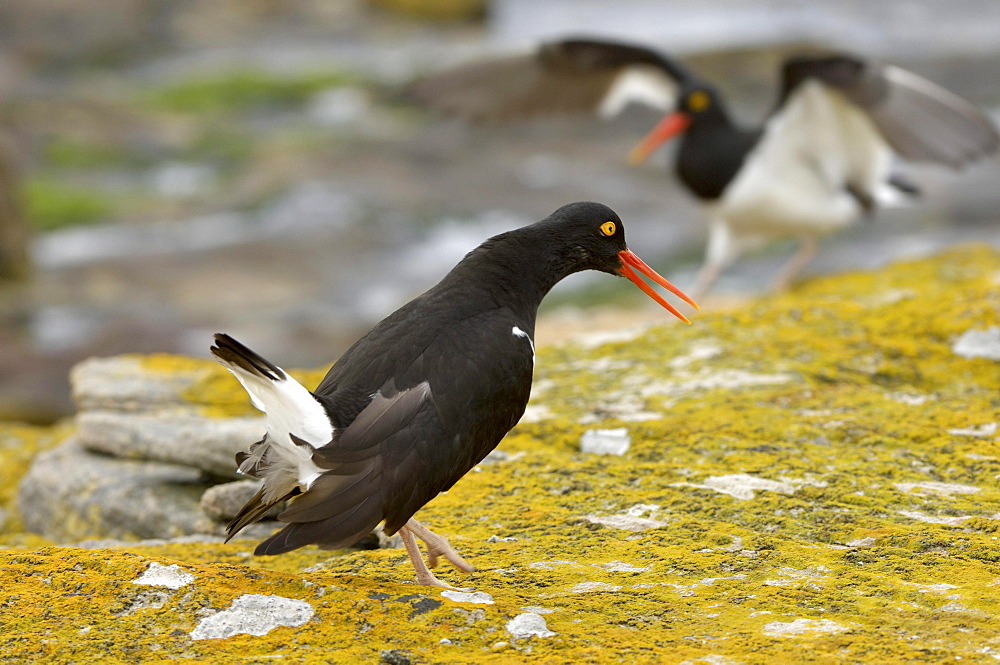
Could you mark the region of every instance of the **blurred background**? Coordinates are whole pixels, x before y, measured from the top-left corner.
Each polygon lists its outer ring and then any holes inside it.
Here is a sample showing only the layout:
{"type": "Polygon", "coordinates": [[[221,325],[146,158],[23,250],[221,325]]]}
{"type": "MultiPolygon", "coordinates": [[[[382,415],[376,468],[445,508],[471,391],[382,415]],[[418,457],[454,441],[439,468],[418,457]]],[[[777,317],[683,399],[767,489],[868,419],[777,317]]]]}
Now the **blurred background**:
{"type": "MultiPolygon", "coordinates": [[[[682,288],[690,286],[702,255],[705,232],[697,206],[666,169],[666,152],[642,168],[628,168],[624,156],[656,119],[635,110],[610,123],[571,117],[483,129],[435,116],[406,102],[400,92],[414,77],[477,57],[530,47],[541,40],[581,34],[638,40],[671,51],[721,87],[739,120],[758,123],[774,100],[778,63],[785,54],[807,44],[842,48],[892,61],[946,86],[997,115],[1000,110],[1000,4],[992,0],[843,0],[775,2],[771,0],[246,0],[89,0],[85,8],[71,0],[5,2],[0,25],[0,419],[49,422],[70,412],[67,369],[86,356],[161,351],[206,356],[212,332],[229,331],[284,367],[316,367],[330,362],[375,322],[440,278],[463,254],[491,234],[538,220],[566,202],[597,199],[616,209],[626,223],[630,247],[682,288]]],[[[888,212],[824,242],[810,274],[871,267],[969,240],[1000,246],[1000,166],[995,159],[957,174],[931,167],[908,169],[926,194],[917,206],[888,212]]],[[[663,313],[624,281],[577,275],[562,283],[546,304],[538,343],[552,342],[565,329],[620,325],[663,313]]],[[[741,262],[723,277],[710,306],[761,293],[792,247],[779,244],[741,262]]]]}

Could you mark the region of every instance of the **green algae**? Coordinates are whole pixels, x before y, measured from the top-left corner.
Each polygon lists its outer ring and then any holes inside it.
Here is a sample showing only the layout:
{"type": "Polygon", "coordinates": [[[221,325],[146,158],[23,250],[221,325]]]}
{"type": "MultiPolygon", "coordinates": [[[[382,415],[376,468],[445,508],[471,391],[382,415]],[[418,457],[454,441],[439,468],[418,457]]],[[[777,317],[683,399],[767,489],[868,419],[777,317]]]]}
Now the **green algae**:
{"type": "MultiPolygon", "coordinates": [[[[1000,256],[985,248],[969,247],[883,270],[814,280],[787,295],[695,319],[695,325],[653,327],[628,340],[592,346],[582,343],[539,350],[534,404],[544,404],[546,416],[519,425],[500,445],[508,460],[481,466],[421,511],[419,519],[444,535],[479,569],[468,576],[446,568],[440,577],[493,595],[495,605],[458,604],[409,582],[411,572],[402,549],[329,554],[310,547],[280,557],[252,558],[252,543],[137,545],[111,550],[42,549],[0,551],[5,584],[0,593],[0,659],[125,662],[187,658],[200,662],[261,661],[281,656],[303,662],[376,662],[382,650],[397,650],[416,662],[695,662],[786,663],[982,661],[1000,653],[1000,436],[985,425],[1000,422],[1000,363],[959,357],[950,348],[965,330],[1000,325],[1000,256]],[[249,592],[307,600],[317,613],[300,628],[278,627],[266,635],[192,641],[188,635],[201,618],[249,592]],[[177,563],[197,577],[191,586],[153,598],[148,588],[130,584],[151,562],[177,563]],[[624,457],[579,454],[581,433],[591,428],[627,427],[633,444],[624,457]],[[552,637],[513,640],[503,626],[526,608],[543,608],[552,637]],[[774,483],[744,499],[719,491],[718,480],[742,474],[774,483]],[[649,519],[639,531],[611,528],[607,517],[629,515],[649,519]]],[[[245,399],[234,379],[215,366],[187,393],[191,402],[225,410],[245,399]]],[[[153,360],[166,372],[172,359],[153,360]]]]}

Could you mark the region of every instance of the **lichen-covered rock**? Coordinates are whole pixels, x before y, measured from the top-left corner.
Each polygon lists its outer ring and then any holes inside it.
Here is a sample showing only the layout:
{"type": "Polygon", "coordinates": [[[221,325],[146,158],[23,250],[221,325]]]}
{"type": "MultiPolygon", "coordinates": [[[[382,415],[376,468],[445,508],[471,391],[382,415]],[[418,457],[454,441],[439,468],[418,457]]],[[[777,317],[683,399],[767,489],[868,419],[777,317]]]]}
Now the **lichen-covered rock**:
{"type": "Polygon", "coordinates": [[[122,458],[156,461],[190,466],[223,478],[237,478],[235,454],[262,436],[265,429],[262,417],[215,418],[194,413],[189,410],[160,410],[150,413],[127,413],[104,410],[86,410],[77,415],[77,438],[86,449],[122,458]]]}
{"type": "Polygon", "coordinates": [[[0,542],[5,542],[12,537],[15,541],[24,529],[16,509],[16,501],[18,484],[28,469],[33,460],[40,452],[52,447],[68,435],[69,429],[65,424],[50,428],[43,428],[17,424],[0,423],[0,542]]]}
{"type": "Polygon", "coordinates": [[[109,550],[0,549],[0,653],[15,662],[187,660],[205,662],[293,660],[307,662],[530,662],[982,662],[1000,656],[1000,488],[1000,366],[992,358],[959,356],[952,348],[965,331],[1000,326],[1000,256],[988,249],[964,248],[939,257],[866,273],[814,280],[785,295],[696,319],[693,326],[666,325],[631,335],[538,350],[534,422],[523,423],[505,439],[496,463],[480,466],[420,512],[420,520],[449,539],[478,570],[466,576],[444,567],[438,577],[490,596],[457,595],[415,586],[405,552],[383,549],[332,554],[308,547],[277,557],[252,557],[247,542],[120,544],[109,550]],[[266,634],[192,639],[199,622],[254,594],[302,602],[314,610],[305,624],[273,626],[266,634]],[[584,430],[628,427],[632,447],[621,457],[582,454],[578,446],[584,430]],[[176,589],[134,583],[155,563],[189,572],[195,581],[176,589]],[[528,613],[545,620],[522,619],[535,634],[521,637],[506,627],[528,613]]]}
{"type": "MultiPolygon", "coordinates": [[[[63,544],[84,539],[171,538],[188,534],[223,534],[224,528],[217,515],[202,515],[198,503],[201,493],[216,482],[236,478],[235,454],[260,438],[264,431],[262,415],[251,407],[244,391],[228,372],[215,362],[165,355],[91,359],[77,365],[71,373],[72,392],[79,408],[72,441],[49,453],[36,457],[20,485],[19,502],[27,529],[63,544]]],[[[246,536],[263,538],[273,532],[275,524],[267,523],[245,529],[246,536]]],[[[318,381],[323,372],[290,372],[308,385],[318,381]]],[[[17,482],[7,483],[7,491],[13,492],[17,482]]]]}
{"type": "Polygon", "coordinates": [[[210,379],[215,370],[208,361],[176,359],[170,356],[120,356],[108,358],[91,358],[73,367],[70,377],[74,401],[79,410],[101,409],[139,411],[147,407],[169,405],[183,406],[191,403],[186,398],[186,392],[200,382],[210,379]]]}
{"type": "MultiPolygon", "coordinates": [[[[233,519],[243,507],[261,487],[260,481],[254,480],[243,480],[212,486],[205,491],[200,500],[200,508],[209,518],[221,522],[227,522],[233,519]]],[[[280,504],[272,509],[272,517],[280,511],[280,504]]]]}
{"type": "Polygon", "coordinates": [[[57,542],[70,542],[86,538],[103,537],[126,539],[180,536],[199,532],[198,523],[203,518],[198,502],[207,485],[198,470],[184,466],[119,459],[88,452],[73,438],[55,448],[39,454],[19,485],[18,508],[25,528],[57,542]]]}

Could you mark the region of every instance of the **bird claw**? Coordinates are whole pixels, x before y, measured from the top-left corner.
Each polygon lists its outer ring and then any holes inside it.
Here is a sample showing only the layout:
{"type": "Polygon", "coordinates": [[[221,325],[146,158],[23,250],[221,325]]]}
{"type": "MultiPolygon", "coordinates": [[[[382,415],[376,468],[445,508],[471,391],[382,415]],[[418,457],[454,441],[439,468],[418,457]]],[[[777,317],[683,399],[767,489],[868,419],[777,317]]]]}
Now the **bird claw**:
{"type": "Polygon", "coordinates": [[[453,591],[469,593],[475,590],[472,588],[462,588],[451,585],[439,579],[429,572],[425,575],[418,572],[416,576],[416,583],[423,586],[430,586],[453,591]]]}
{"type": "Polygon", "coordinates": [[[438,564],[441,556],[461,571],[468,573],[474,572],[475,568],[470,564],[453,548],[445,537],[431,531],[415,520],[411,519],[406,526],[412,533],[426,544],[428,549],[427,564],[429,568],[435,568],[438,564]]]}

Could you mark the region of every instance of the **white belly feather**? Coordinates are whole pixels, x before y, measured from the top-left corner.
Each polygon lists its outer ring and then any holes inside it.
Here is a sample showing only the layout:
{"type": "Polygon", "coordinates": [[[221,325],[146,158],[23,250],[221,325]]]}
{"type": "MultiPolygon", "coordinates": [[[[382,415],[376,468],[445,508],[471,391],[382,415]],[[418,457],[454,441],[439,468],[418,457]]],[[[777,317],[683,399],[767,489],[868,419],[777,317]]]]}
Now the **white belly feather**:
{"type": "Polygon", "coordinates": [[[724,218],[735,234],[774,236],[829,233],[853,223],[864,211],[855,197],[846,190],[849,185],[876,198],[882,195],[891,165],[891,151],[869,118],[840,94],[817,81],[810,81],[803,84],[781,111],[767,123],[764,135],[720,200],[715,213],[724,218]]]}

